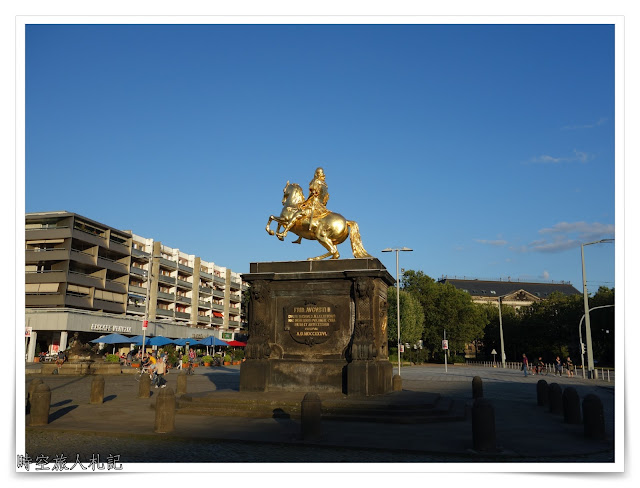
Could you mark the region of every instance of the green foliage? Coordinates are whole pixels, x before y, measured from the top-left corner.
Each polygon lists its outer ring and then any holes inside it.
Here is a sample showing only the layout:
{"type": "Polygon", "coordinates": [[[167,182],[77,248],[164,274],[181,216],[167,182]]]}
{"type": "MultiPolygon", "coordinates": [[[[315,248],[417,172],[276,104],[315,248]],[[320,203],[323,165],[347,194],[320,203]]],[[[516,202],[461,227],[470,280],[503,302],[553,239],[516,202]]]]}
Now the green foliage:
{"type": "Polygon", "coordinates": [[[232,360],[232,358],[230,354],[225,354],[223,361],[226,362],[231,362],[232,360]]]}
{"type": "Polygon", "coordinates": [[[105,360],[108,363],[119,363],[119,356],[115,354],[107,354],[105,360]]]}
{"type": "Polygon", "coordinates": [[[213,359],[210,355],[207,355],[202,358],[202,359],[204,363],[210,363],[214,360],[213,359]]]}
{"type": "Polygon", "coordinates": [[[233,356],[234,360],[242,360],[245,356],[244,350],[240,349],[235,349],[233,352],[233,356]]]}
{"type": "Polygon", "coordinates": [[[464,351],[465,344],[483,337],[485,327],[489,322],[487,315],[481,307],[473,303],[470,295],[449,284],[444,285],[437,282],[421,271],[408,270],[403,274],[402,282],[404,291],[408,292],[420,302],[424,316],[424,324],[422,337],[425,348],[431,351],[432,356],[441,350],[441,343],[445,329],[450,348],[453,351],[464,351]]]}
{"type": "MultiPolygon", "coordinates": [[[[410,293],[400,290],[400,308],[401,342],[406,343],[415,344],[421,339],[424,328],[424,315],[419,300],[410,293]]],[[[397,292],[395,288],[388,288],[388,340],[393,344],[397,344],[397,292]]]]}

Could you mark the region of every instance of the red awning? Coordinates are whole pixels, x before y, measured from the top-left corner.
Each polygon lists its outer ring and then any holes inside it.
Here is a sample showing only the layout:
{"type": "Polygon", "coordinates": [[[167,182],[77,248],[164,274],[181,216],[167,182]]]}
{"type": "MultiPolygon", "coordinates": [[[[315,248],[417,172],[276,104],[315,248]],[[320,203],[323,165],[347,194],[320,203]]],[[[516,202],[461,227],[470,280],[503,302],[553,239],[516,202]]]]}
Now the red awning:
{"type": "Polygon", "coordinates": [[[214,310],[213,315],[216,317],[223,318],[223,314],[219,312],[215,312],[214,310]]]}
{"type": "Polygon", "coordinates": [[[242,347],[246,346],[246,342],[237,341],[233,340],[234,341],[224,341],[227,342],[229,346],[236,347],[242,347]]]}

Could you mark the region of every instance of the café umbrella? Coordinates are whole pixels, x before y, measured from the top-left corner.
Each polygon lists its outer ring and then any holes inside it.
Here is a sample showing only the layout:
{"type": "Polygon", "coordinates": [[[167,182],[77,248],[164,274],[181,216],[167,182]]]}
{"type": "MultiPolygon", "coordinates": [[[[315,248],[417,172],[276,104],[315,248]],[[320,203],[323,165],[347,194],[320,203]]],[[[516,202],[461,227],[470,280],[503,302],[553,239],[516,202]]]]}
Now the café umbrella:
{"type": "Polygon", "coordinates": [[[114,345],[114,354],[115,352],[115,344],[125,344],[131,342],[131,338],[122,335],[117,333],[113,333],[108,335],[95,339],[89,342],[96,343],[110,344],[114,345]]]}
{"type": "Polygon", "coordinates": [[[157,336],[150,339],[149,338],[148,344],[154,346],[161,346],[159,347],[165,346],[165,345],[174,343],[174,341],[165,337],[161,336],[157,336]]]}
{"type": "Polygon", "coordinates": [[[228,346],[228,343],[219,339],[218,338],[213,336],[210,336],[197,342],[193,345],[203,345],[207,346],[207,354],[209,351],[209,346],[228,346]]]}

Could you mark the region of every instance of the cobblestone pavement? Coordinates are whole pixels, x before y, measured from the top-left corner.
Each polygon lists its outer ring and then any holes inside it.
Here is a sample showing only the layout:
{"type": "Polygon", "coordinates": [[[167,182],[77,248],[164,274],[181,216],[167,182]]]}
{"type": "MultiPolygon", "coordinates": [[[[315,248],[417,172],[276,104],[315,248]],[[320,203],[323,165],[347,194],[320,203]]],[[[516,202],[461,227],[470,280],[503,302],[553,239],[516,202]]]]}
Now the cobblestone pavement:
{"type": "MultiPolygon", "coordinates": [[[[447,435],[449,427],[438,424],[431,426],[433,438],[425,440],[424,452],[420,452],[408,442],[411,426],[401,432],[399,428],[375,424],[366,435],[388,436],[389,442],[385,448],[371,448],[364,437],[361,446],[314,445],[297,442],[282,442],[265,437],[262,442],[249,442],[227,438],[189,438],[156,434],[126,433],[127,409],[139,403],[134,400],[139,384],[129,374],[105,378],[105,406],[111,402],[110,409],[122,402],[122,409],[114,420],[113,433],[72,430],[66,428],[55,430],[56,421],[89,403],[91,376],[59,376],[26,375],[26,383],[38,377],[51,387],[51,400],[50,425],[44,428],[26,427],[25,450],[33,460],[40,455],[48,456],[50,462],[63,454],[72,465],[78,455],[85,462],[98,453],[103,463],[109,455],[118,456],[121,463],[175,462],[184,463],[297,463],[306,462],[333,463],[450,463],[498,462],[503,463],[535,462],[542,463],[612,463],[614,459],[613,443],[614,423],[614,383],[553,376],[543,377],[548,383],[557,382],[563,387],[574,386],[582,399],[587,393],[595,393],[602,399],[605,412],[605,423],[610,442],[602,448],[582,448],[581,426],[569,426],[543,412],[536,405],[535,385],[540,378],[536,376],[523,377],[519,371],[450,365],[446,374],[443,366],[402,367],[403,390],[436,392],[465,401],[471,400],[471,381],[475,375],[483,379],[484,397],[492,401],[496,411],[496,436],[499,441],[528,443],[529,449],[502,455],[478,454],[465,447],[469,442],[461,443],[462,448],[439,453],[439,436],[447,435]],[[559,453],[555,440],[560,434],[567,444],[567,451],[559,453]],[[544,425],[536,434],[537,425],[544,425]],[[403,434],[407,442],[403,448],[403,434]]],[[[238,391],[239,367],[224,367],[212,369],[196,368],[196,374],[190,377],[188,391],[192,393],[226,389],[238,391]]],[[[450,437],[470,438],[471,423],[467,421],[450,423],[450,437]]],[[[177,374],[173,370],[168,377],[168,386],[176,390],[177,374]]],[[[294,431],[300,427],[291,419],[284,427],[294,431]]],[[[261,426],[258,421],[246,419],[247,425],[261,426]]],[[[147,413],[152,424],[154,412],[150,407],[147,413]]],[[[359,429],[369,429],[362,423],[356,423],[359,429]]],[[[328,428],[341,423],[327,422],[328,428]]]]}

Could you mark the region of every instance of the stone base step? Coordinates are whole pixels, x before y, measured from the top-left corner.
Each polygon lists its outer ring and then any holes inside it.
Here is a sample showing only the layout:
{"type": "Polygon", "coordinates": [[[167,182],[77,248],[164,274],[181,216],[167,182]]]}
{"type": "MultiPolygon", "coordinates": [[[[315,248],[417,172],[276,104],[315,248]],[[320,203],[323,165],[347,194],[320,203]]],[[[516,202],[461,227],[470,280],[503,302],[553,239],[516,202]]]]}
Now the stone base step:
{"type": "MultiPolygon", "coordinates": [[[[465,420],[467,414],[464,403],[438,394],[402,391],[374,397],[359,397],[355,398],[337,394],[320,395],[322,403],[322,417],[327,420],[396,423],[423,423],[465,420]]],[[[223,416],[258,418],[282,418],[299,419],[303,393],[243,393],[227,391],[183,395],[177,398],[178,414],[223,416]]]]}

